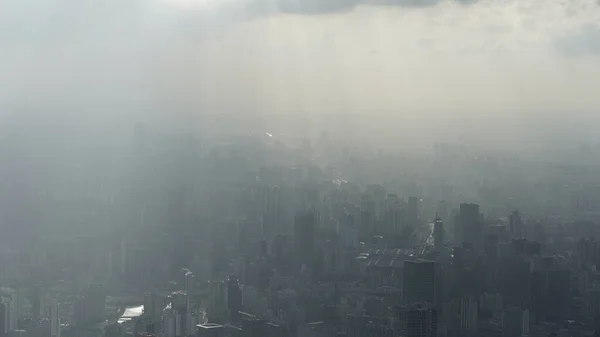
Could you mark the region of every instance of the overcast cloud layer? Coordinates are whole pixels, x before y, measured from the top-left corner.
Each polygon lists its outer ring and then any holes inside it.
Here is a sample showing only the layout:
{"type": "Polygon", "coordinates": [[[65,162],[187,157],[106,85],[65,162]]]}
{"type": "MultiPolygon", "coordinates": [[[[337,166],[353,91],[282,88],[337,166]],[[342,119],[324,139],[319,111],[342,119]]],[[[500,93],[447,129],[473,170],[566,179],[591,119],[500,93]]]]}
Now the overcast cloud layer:
{"type": "Polygon", "coordinates": [[[479,126],[484,121],[524,128],[542,124],[579,127],[579,122],[597,118],[600,107],[600,6],[594,0],[484,0],[476,2],[403,2],[347,1],[324,7],[307,2],[303,5],[263,0],[160,0],[132,1],[3,0],[0,4],[0,100],[5,120],[22,116],[85,116],[85,120],[111,123],[118,118],[135,120],[189,122],[202,112],[299,114],[354,113],[385,115],[400,122],[415,121],[426,123],[454,120],[468,121],[479,126]]]}

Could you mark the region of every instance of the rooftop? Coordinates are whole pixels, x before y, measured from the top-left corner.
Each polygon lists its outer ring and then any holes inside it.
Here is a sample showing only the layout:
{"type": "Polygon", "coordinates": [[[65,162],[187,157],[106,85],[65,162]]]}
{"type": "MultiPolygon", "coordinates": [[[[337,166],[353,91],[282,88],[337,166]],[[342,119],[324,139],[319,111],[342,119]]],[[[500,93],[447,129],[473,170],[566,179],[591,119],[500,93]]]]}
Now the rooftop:
{"type": "Polygon", "coordinates": [[[223,325],[212,323],[208,323],[204,324],[198,324],[196,327],[199,329],[216,329],[223,328],[223,325]]]}

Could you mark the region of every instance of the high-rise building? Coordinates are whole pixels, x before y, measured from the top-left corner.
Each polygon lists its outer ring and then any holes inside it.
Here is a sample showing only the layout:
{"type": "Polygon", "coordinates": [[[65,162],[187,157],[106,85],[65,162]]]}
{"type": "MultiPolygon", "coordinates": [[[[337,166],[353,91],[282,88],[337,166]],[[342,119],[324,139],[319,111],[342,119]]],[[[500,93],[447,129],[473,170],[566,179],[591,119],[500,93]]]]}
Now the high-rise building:
{"type": "Polygon", "coordinates": [[[8,304],[4,299],[0,300],[0,335],[5,336],[11,331],[10,326],[10,307],[9,302],[8,304]]]}
{"type": "Polygon", "coordinates": [[[437,337],[437,311],[428,306],[420,304],[414,304],[416,305],[402,306],[396,307],[396,319],[400,337],[437,337]]]}
{"type": "Polygon", "coordinates": [[[483,242],[483,215],[480,213],[478,204],[464,203],[460,205],[459,221],[460,229],[460,241],[456,242],[464,242],[472,244],[474,246],[479,247],[483,242]]]}
{"type": "Polygon", "coordinates": [[[18,329],[19,328],[18,323],[24,316],[25,312],[24,307],[25,297],[23,288],[16,288],[15,291],[14,295],[15,321],[15,325],[18,329]]]}
{"type": "Polygon", "coordinates": [[[449,221],[449,212],[448,203],[444,200],[442,200],[438,202],[437,212],[442,221],[447,222],[449,221]]]}
{"type": "Polygon", "coordinates": [[[32,297],[32,311],[33,317],[36,322],[44,318],[45,296],[44,289],[41,285],[37,285],[33,288],[32,297]]]}
{"type": "Polygon", "coordinates": [[[516,307],[509,307],[504,309],[502,313],[502,333],[503,337],[520,337],[529,335],[529,324],[530,326],[529,310],[516,307]]]}
{"type": "Polygon", "coordinates": [[[183,336],[184,332],[184,328],[185,328],[183,324],[182,316],[179,312],[175,312],[175,336],[178,337],[179,337],[183,336]]]}
{"type": "Polygon", "coordinates": [[[146,294],[144,297],[144,315],[148,321],[152,324],[157,325],[161,322],[161,318],[163,310],[165,307],[165,301],[163,297],[159,295],[155,294],[146,294]]]}
{"type": "Polygon", "coordinates": [[[85,300],[83,297],[79,297],[77,298],[76,298],[73,304],[73,315],[75,323],[75,325],[80,326],[84,326],[87,322],[86,323],[85,304],[85,300]]]}
{"type": "Polygon", "coordinates": [[[517,211],[513,211],[511,215],[509,217],[509,226],[508,231],[511,238],[523,238],[523,222],[519,212],[517,211]]]}
{"type": "Polygon", "coordinates": [[[61,337],[60,319],[59,304],[57,303],[53,303],[50,308],[50,337],[61,337]]]}
{"type": "Polygon", "coordinates": [[[314,211],[297,212],[295,216],[294,233],[294,238],[296,261],[301,265],[305,265],[309,267],[313,266],[315,259],[315,240],[317,221],[317,216],[314,211]]]}
{"type": "Polygon", "coordinates": [[[224,320],[227,316],[227,288],[225,282],[221,281],[210,281],[208,288],[208,299],[207,314],[209,321],[214,322],[220,322],[224,320]]]}
{"type": "Polygon", "coordinates": [[[435,299],[435,266],[433,261],[419,259],[417,260],[408,260],[404,261],[403,278],[403,304],[421,303],[434,303],[435,299]]]}
{"type": "Polygon", "coordinates": [[[186,336],[193,336],[197,334],[197,331],[196,326],[201,323],[200,318],[200,314],[198,313],[192,312],[188,312],[186,316],[185,322],[186,326],[185,332],[186,336]]]}
{"type": "Polygon", "coordinates": [[[402,208],[399,200],[396,194],[388,194],[385,205],[384,222],[383,234],[401,234],[404,229],[404,223],[402,213],[402,208]]]}
{"type": "Polygon", "coordinates": [[[358,227],[356,223],[354,214],[346,211],[342,215],[341,220],[338,224],[337,229],[337,234],[340,239],[341,247],[348,249],[353,249],[358,248],[359,244],[359,232],[358,227]]]}
{"type": "Polygon", "coordinates": [[[549,321],[560,321],[568,318],[570,314],[571,304],[572,299],[570,294],[571,288],[571,271],[563,269],[550,269],[540,273],[536,273],[533,282],[534,295],[536,299],[534,304],[538,306],[537,311],[542,319],[549,321]]]}
{"type": "Polygon", "coordinates": [[[460,306],[460,327],[463,334],[471,336],[472,335],[476,335],[478,331],[478,304],[477,299],[471,296],[468,296],[461,299],[460,306]]]}
{"type": "Polygon", "coordinates": [[[191,271],[187,270],[186,271],[184,275],[184,289],[186,296],[186,313],[191,310],[191,299],[194,293],[195,288],[194,285],[194,275],[191,271]]]}
{"type": "Polygon", "coordinates": [[[7,327],[8,331],[13,331],[18,329],[19,302],[18,293],[15,289],[7,287],[0,287],[0,299],[6,306],[6,312],[8,316],[7,327]]]}
{"type": "Polygon", "coordinates": [[[408,202],[406,215],[407,217],[406,221],[409,226],[411,227],[415,227],[418,225],[419,203],[419,198],[414,196],[408,198],[408,202]]]}
{"type": "Polygon", "coordinates": [[[96,322],[100,322],[105,320],[106,298],[105,287],[101,284],[90,284],[84,293],[83,300],[85,316],[85,321],[89,323],[96,322]]]}
{"type": "Polygon", "coordinates": [[[240,287],[239,282],[237,277],[232,275],[229,279],[227,285],[227,292],[228,308],[230,315],[230,319],[233,321],[237,321],[239,312],[242,307],[242,293],[240,287]]]}
{"type": "Polygon", "coordinates": [[[435,249],[439,249],[443,247],[445,238],[444,237],[444,228],[442,219],[438,216],[436,214],[436,217],[434,221],[434,227],[433,231],[434,245],[435,249]]]}
{"type": "Polygon", "coordinates": [[[170,310],[166,312],[165,311],[163,318],[163,336],[166,337],[176,337],[176,329],[177,331],[176,324],[177,324],[176,319],[176,315],[177,315],[176,311],[170,310]]]}
{"type": "Polygon", "coordinates": [[[193,289],[194,283],[194,275],[191,271],[187,270],[186,269],[184,276],[184,291],[189,294],[193,289]]]}
{"type": "Polygon", "coordinates": [[[262,208],[263,231],[263,235],[270,240],[277,235],[282,234],[282,231],[285,225],[284,220],[284,211],[282,201],[282,192],[278,186],[272,186],[264,189],[262,208]]]}

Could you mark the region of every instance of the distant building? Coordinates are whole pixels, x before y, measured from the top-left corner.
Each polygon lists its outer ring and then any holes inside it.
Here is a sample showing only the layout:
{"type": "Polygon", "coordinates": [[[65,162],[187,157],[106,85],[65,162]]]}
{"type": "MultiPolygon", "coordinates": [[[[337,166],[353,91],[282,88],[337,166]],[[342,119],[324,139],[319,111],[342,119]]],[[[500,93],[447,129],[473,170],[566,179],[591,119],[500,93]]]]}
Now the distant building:
{"type": "Polygon", "coordinates": [[[355,249],[359,247],[359,232],[357,224],[356,224],[354,215],[348,212],[344,212],[341,221],[338,223],[337,230],[338,237],[340,238],[341,247],[345,249],[355,249]]]}
{"type": "Polygon", "coordinates": [[[404,261],[402,291],[403,289],[403,304],[422,303],[434,303],[435,299],[435,266],[433,261],[420,259],[415,261],[408,260],[404,261]]]}
{"type": "Polygon", "coordinates": [[[3,304],[5,317],[3,317],[6,321],[3,328],[9,332],[14,331],[18,329],[18,320],[20,308],[20,304],[19,292],[13,288],[5,287],[0,287],[0,302],[3,304]]]}
{"type": "Polygon", "coordinates": [[[514,211],[509,217],[509,226],[508,231],[511,238],[523,238],[524,233],[523,228],[524,227],[522,219],[518,211],[514,211]]]}
{"type": "Polygon", "coordinates": [[[50,337],[61,337],[60,317],[59,304],[54,302],[51,306],[50,313],[50,337]]]}
{"type": "Polygon", "coordinates": [[[163,309],[165,308],[165,302],[163,297],[159,295],[155,294],[146,294],[144,297],[144,315],[150,323],[156,325],[160,323],[163,309]]]}
{"type": "Polygon", "coordinates": [[[437,337],[437,311],[428,306],[420,304],[414,304],[416,305],[402,306],[396,307],[395,317],[400,337],[437,337]]]}
{"type": "Polygon", "coordinates": [[[32,297],[32,313],[34,321],[39,321],[44,318],[45,296],[44,288],[40,285],[34,286],[32,297]]]}
{"type": "Polygon", "coordinates": [[[239,312],[242,308],[242,294],[239,283],[238,278],[232,275],[229,279],[227,285],[227,298],[229,314],[232,321],[237,321],[239,312]]]}
{"type": "Polygon", "coordinates": [[[460,205],[460,212],[458,216],[459,232],[459,240],[454,239],[458,243],[466,242],[471,244],[476,247],[479,247],[483,242],[483,215],[480,213],[478,204],[464,203],[460,205]]]}
{"type": "Polygon", "coordinates": [[[396,234],[398,235],[402,233],[404,229],[404,222],[402,208],[399,200],[396,194],[388,194],[386,201],[384,217],[384,228],[383,232],[378,234],[396,234]]]}
{"type": "Polygon", "coordinates": [[[186,336],[193,336],[197,334],[197,331],[196,326],[200,324],[201,323],[200,318],[201,318],[199,313],[188,312],[185,319],[186,329],[185,327],[186,336]]]}
{"type": "Polygon", "coordinates": [[[529,335],[529,328],[530,324],[529,311],[528,309],[522,309],[518,307],[509,307],[504,309],[502,313],[502,337],[520,337],[529,335]]]}
{"type": "Polygon", "coordinates": [[[407,225],[411,227],[415,227],[418,225],[419,203],[419,198],[414,196],[408,198],[408,202],[406,216],[406,221],[407,225]]]}
{"type": "Polygon", "coordinates": [[[220,322],[227,318],[227,310],[228,312],[227,303],[227,287],[224,281],[210,281],[208,289],[208,299],[207,314],[209,321],[216,322],[220,322]]]}
{"type": "Polygon", "coordinates": [[[471,296],[468,296],[461,299],[460,306],[460,328],[463,334],[468,336],[472,336],[477,335],[478,331],[478,304],[477,299],[471,296]]]}
{"type": "Polygon", "coordinates": [[[3,300],[4,301],[0,301],[0,335],[5,336],[11,331],[10,326],[10,307],[9,303],[3,300]]]}
{"type": "Polygon", "coordinates": [[[442,219],[438,216],[437,215],[434,221],[434,227],[433,231],[434,245],[435,249],[439,249],[443,246],[445,241],[444,232],[444,228],[442,219]]]}
{"type": "Polygon", "coordinates": [[[176,316],[178,315],[176,311],[171,310],[166,312],[165,311],[163,318],[163,336],[166,337],[174,337],[179,336],[175,333],[177,332],[177,327],[176,316]]]}
{"type": "Polygon", "coordinates": [[[184,278],[184,290],[187,294],[191,294],[193,292],[194,288],[194,274],[190,271],[186,269],[185,271],[184,278]]]}
{"type": "Polygon", "coordinates": [[[294,234],[294,240],[296,260],[300,265],[305,265],[309,267],[313,266],[315,259],[315,239],[317,223],[317,215],[313,212],[307,211],[305,212],[299,212],[295,215],[294,234]]]}
{"type": "Polygon", "coordinates": [[[84,320],[88,323],[100,322],[105,320],[106,316],[105,312],[106,308],[106,294],[104,286],[100,284],[90,284],[84,293],[83,299],[84,309],[84,320]]]}

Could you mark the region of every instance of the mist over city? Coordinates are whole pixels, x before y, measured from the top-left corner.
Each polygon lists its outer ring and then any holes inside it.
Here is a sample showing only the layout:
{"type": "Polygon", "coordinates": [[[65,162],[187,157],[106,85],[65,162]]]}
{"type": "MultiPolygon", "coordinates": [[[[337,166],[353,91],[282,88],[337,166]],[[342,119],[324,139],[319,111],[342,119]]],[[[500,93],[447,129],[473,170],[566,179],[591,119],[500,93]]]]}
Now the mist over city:
{"type": "Polygon", "coordinates": [[[600,2],[593,0],[2,0],[0,10],[0,337],[208,337],[579,337],[600,335],[600,136],[600,2]]]}

